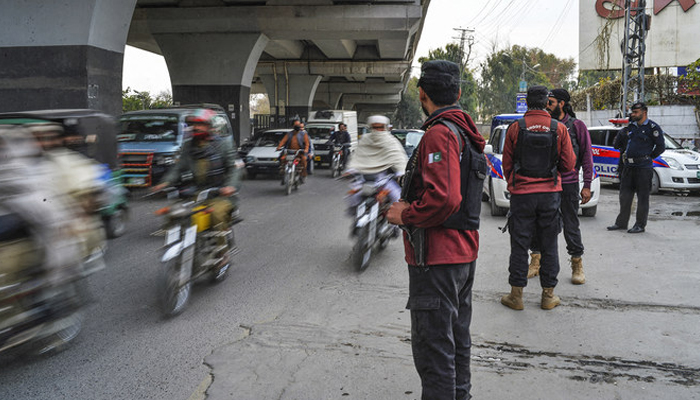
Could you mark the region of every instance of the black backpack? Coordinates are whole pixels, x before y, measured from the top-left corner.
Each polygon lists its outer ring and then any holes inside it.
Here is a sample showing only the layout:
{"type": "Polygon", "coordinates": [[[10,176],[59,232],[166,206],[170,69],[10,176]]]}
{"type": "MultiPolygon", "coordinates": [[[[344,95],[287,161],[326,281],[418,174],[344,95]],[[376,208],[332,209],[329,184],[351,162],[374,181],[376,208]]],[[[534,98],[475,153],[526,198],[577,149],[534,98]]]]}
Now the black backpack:
{"type": "Polygon", "coordinates": [[[581,150],[577,135],[577,129],[574,123],[576,120],[576,118],[570,116],[565,125],[567,128],[571,141],[573,151],[576,157],[576,164],[575,169],[578,170],[581,166],[581,150]]]}
{"type": "Polygon", "coordinates": [[[463,230],[478,230],[480,222],[481,202],[483,187],[483,182],[486,177],[488,169],[486,159],[483,153],[476,150],[469,140],[462,132],[461,128],[453,122],[445,119],[440,119],[435,122],[440,123],[448,127],[452,133],[456,135],[460,149],[460,178],[461,186],[460,190],[462,198],[460,209],[449,217],[442,225],[444,228],[463,230]]]}
{"type": "Polygon", "coordinates": [[[559,155],[557,146],[558,142],[557,128],[559,123],[555,119],[551,119],[550,130],[546,132],[527,131],[524,118],[522,118],[517,121],[519,127],[518,140],[515,147],[513,157],[514,168],[513,179],[513,186],[516,186],[516,175],[539,178],[547,178],[551,177],[556,185],[558,174],[559,155]]]}

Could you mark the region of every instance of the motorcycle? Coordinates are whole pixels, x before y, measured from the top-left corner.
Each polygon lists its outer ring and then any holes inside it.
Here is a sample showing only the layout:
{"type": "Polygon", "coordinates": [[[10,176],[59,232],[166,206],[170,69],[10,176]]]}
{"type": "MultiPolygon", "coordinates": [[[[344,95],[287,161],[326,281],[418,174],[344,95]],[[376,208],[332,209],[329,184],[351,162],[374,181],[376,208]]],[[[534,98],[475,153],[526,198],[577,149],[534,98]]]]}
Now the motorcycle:
{"type": "MultiPolygon", "coordinates": [[[[183,311],[189,299],[193,283],[201,277],[207,277],[213,283],[219,283],[225,279],[232,263],[231,259],[238,251],[235,242],[233,225],[238,221],[234,220],[227,230],[214,230],[211,223],[211,210],[207,205],[209,200],[216,198],[219,194],[219,188],[210,188],[200,192],[194,201],[180,201],[156,211],[156,214],[165,217],[166,221],[162,230],[157,233],[165,235],[164,251],[161,259],[160,298],[163,314],[169,317],[177,315],[183,311]]],[[[178,198],[181,194],[176,190],[169,190],[168,199],[178,198]]]]}
{"type": "Polygon", "coordinates": [[[297,189],[301,183],[301,170],[299,166],[299,157],[303,156],[303,150],[296,150],[286,149],[286,162],[284,170],[284,184],[287,195],[291,194],[293,189],[297,189]]]}
{"type": "Polygon", "coordinates": [[[356,239],[352,251],[352,261],[358,270],[363,271],[369,266],[372,252],[378,250],[383,250],[391,239],[398,237],[398,228],[390,224],[386,218],[386,214],[391,205],[390,191],[387,187],[387,183],[394,178],[393,174],[382,174],[374,176],[355,175],[349,195],[357,204],[354,210],[354,218],[350,235],[356,239]]]}
{"type": "Polygon", "coordinates": [[[334,146],[332,150],[331,166],[330,166],[332,178],[336,178],[341,174],[344,167],[343,150],[343,146],[334,146]]]}
{"type": "MultiPolygon", "coordinates": [[[[2,258],[2,265],[0,269],[0,354],[15,348],[23,348],[38,354],[57,352],[65,348],[81,331],[84,317],[83,307],[88,303],[89,297],[86,286],[86,277],[96,269],[89,264],[102,263],[101,256],[93,255],[76,266],[65,267],[61,270],[46,267],[46,254],[31,233],[18,228],[12,235],[13,239],[3,238],[0,242],[0,254],[2,258]]],[[[64,248],[63,252],[72,250],[64,248]]],[[[78,252],[76,247],[74,254],[78,252]]]]}

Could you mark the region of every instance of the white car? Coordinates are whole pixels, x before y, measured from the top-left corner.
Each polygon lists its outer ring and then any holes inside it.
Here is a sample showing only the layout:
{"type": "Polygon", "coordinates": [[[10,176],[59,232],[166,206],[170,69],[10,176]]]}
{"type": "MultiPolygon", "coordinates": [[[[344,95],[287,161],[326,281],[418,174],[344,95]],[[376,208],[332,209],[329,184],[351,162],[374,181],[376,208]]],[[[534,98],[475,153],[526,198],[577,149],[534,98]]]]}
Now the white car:
{"type": "MultiPolygon", "coordinates": [[[[656,193],[661,190],[680,191],[700,191],[700,153],[683,148],[672,138],[665,133],[665,149],[662,155],[654,159],[652,185],[651,193],[656,193]]],[[[620,152],[613,147],[614,138],[623,127],[610,125],[589,128],[592,143],[593,159],[596,172],[600,175],[603,182],[619,183],[618,165],[620,152]]]]}
{"type": "Polygon", "coordinates": [[[276,149],[283,137],[289,133],[291,129],[278,129],[266,131],[259,135],[252,147],[247,153],[244,160],[247,174],[250,179],[254,179],[257,174],[279,174],[279,170],[280,166],[279,159],[281,152],[276,149]]]}
{"type": "MultiPolygon", "coordinates": [[[[488,201],[490,205],[491,215],[496,216],[506,215],[510,205],[510,194],[507,189],[507,183],[504,177],[502,166],[502,156],[506,133],[509,125],[500,125],[495,128],[490,136],[489,141],[484,151],[489,165],[490,173],[484,181],[482,200],[488,201]]],[[[588,203],[581,205],[580,209],[583,216],[592,217],[596,215],[600,192],[600,178],[594,171],[594,178],[591,183],[591,198],[588,203]]],[[[583,185],[583,175],[581,171],[580,176],[580,186],[583,185]]]]}

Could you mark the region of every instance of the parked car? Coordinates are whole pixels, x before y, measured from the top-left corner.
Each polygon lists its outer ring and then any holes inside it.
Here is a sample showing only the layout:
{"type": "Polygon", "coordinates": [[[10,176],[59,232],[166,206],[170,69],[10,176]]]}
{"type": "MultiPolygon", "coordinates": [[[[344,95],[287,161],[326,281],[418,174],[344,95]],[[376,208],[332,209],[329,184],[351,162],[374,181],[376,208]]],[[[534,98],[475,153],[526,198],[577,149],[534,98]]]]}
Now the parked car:
{"type": "MultiPolygon", "coordinates": [[[[653,172],[651,193],[657,193],[661,190],[680,191],[700,191],[700,153],[684,148],[668,135],[664,133],[666,150],[662,155],[653,160],[653,172]]],[[[619,183],[618,165],[620,152],[613,147],[613,140],[623,126],[610,125],[589,128],[592,144],[593,158],[595,169],[603,182],[612,183],[619,183]]]]}
{"type": "MultiPolygon", "coordinates": [[[[484,151],[489,165],[490,175],[484,182],[482,200],[489,202],[490,206],[491,215],[498,216],[506,214],[510,206],[510,194],[507,189],[507,183],[505,179],[502,167],[502,157],[506,134],[509,125],[501,125],[494,128],[484,151]]],[[[583,216],[591,217],[596,215],[600,192],[600,178],[594,171],[594,177],[591,183],[591,198],[588,203],[581,205],[581,212],[583,216]]],[[[581,171],[580,176],[580,185],[583,186],[583,175],[581,171]]]]}
{"type": "Polygon", "coordinates": [[[119,119],[119,132],[118,136],[120,160],[124,173],[126,187],[148,187],[157,183],[169,168],[178,160],[183,143],[187,140],[187,127],[186,118],[197,110],[203,108],[210,108],[218,113],[212,124],[223,138],[230,141],[233,147],[233,131],[223,108],[213,105],[206,104],[199,106],[184,106],[165,109],[144,110],[125,113],[119,119]]]}
{"type": "Polygon", "coordinates": [[[281,151],[276,150],[276,149],[283,137],[289,133],[291,129],[275,129],[262,132],[255,142],[253,146],[248,152],[244,160],[248,178],[253,179],[259,174],[278,174],[280,166],[279,159],[281,151]]]}
{"type": "Polygon", "coordinates": [[[421,130],[410,130],[406,135],[404,144],[404,148],[406,151],[408,157],[412,157],[411,156],[421,140],[425,132],[421,130]]]}

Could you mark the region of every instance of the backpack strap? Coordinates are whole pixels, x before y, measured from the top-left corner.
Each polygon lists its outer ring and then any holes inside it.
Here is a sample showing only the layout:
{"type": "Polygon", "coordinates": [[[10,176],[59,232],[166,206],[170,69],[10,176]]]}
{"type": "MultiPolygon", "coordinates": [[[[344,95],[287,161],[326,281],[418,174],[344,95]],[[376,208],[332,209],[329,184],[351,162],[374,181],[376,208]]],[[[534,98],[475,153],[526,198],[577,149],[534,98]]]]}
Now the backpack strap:
{"type": "Polygon", "coordinates": [[[440,123],[446,126],[456,137],[459,145],[460,158],[461,160],[461,155],[464,149],[464,144],[462,134],[460,129],[454,122],[444,119],[439,119],[434,123],[440,123]]]}
{"type": "MultiPolygon", "coordinates": [[[[552,174],[554,181],[554,185],[556,186],[558,182],[558,168],[559,160],[558,147],[558,131],[557,133],[559,122],[553,117],[550,124],[550,133],[554,136],[554,140],[553,145],[551,151],[551,159],[553,166],[552,170],[552,174]]],[[[569,134],[567,128],[567,135],[569,134]]]]}

